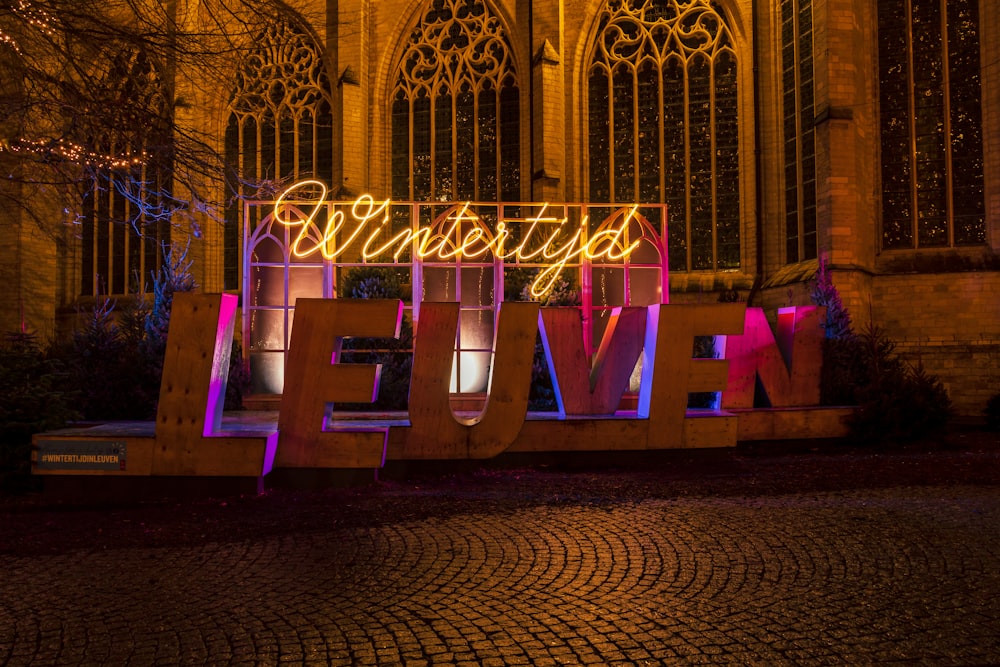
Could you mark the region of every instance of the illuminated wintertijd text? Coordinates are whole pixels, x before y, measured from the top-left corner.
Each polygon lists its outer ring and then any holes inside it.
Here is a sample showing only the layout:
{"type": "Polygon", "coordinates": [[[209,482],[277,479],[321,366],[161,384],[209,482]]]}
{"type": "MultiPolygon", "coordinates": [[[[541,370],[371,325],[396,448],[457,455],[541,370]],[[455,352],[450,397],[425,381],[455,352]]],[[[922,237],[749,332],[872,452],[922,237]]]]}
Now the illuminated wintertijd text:
{"type": "Polygon", "coordinates": [[[531,295],[540,298],[555,285],[569,264],[583,260],[616,262],[627,259],[641,243],[628,237],[628,229],[638,212],[638,204],[619,212],[590,233],[590,216],[584,213],[576,223],[567,215],[551,215],[549,203],[529,205],[538,211],[513,221],[521,224],[515,235],[510,219],[500,218],[492,226],[473,210],[471,202],[450,205],[429,225],[414,224],[400,230],[392,229],[391,200],[376,201],[371,195],[361,195],[348,207],[333,207],[322,220],[328,189],[320,181],[303,181],[287,189],[274,204],[274,217],[278,222],[297,231],[290,250],[297,257],[304,258],[319,254],[326,260],[334,261],[359,244],[358,252],[363,261],[379,261],[390,257],[396,262],[405,257],[441,261],[489,258],[517,264],[527,263],[541,268],[531,286],[531,295]],[[311,193],[315,204],[308,210],[288,202],[308,200],[304,193],[311,193]]]}

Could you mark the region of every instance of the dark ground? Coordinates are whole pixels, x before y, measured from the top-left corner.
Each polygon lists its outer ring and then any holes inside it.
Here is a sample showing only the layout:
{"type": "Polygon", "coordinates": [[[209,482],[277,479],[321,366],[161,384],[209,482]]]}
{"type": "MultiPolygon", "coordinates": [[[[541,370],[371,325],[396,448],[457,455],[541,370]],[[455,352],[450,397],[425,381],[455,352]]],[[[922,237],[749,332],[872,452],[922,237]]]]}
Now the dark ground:
{"type": "Polygon", "coordinates": [[[475,511],[478,503],[488,500],[492,509],[515,511],[528,507],[571,505],[611,506],[651,499],[759,497],[863,489],[955,485],[1000,486],[1000,434],[977,429],[959,429],[931,442],[864,448],[841,442],[747,443],[734,449],[673,451],[628,455],[561,455],[556,458],[502,458],[487,462],[395,464],[382,471],[378,480],[345,487],[314,490],[267,489],[263,494],[104,503],[67,502],[42,493],[0,497],[0,554],[25,555],[117,548],[166,547],[264,538],[331,528],[374,527],[389,522],[458,515],[475,511]]]}
{"type": "Polygon", "coordinates": [[[993,432],[958,430],[934,442],[869,450],[842,443],[771,443],[720,450],[517,459],[446,465],[392,466],[367,485],[319,490],[274,489],[260,495],[97,504],[57,503],[44,494],[0,499],[0,665],[375,665],[495,667],[577,665],[942,665],[1000,665],[1000,437],[993,432]]]}

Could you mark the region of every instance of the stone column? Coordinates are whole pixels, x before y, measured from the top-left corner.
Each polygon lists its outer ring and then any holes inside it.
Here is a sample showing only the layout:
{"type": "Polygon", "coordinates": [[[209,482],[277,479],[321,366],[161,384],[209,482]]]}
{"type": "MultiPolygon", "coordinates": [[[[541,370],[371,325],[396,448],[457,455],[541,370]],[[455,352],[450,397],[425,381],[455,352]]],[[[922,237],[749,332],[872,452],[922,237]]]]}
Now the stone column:
{"type": "Polygon", "coordinates": [[[844,302],[858,327],[868,320],[872,271],[875,263],[878,215],[876,189],[877,122],[874,100],[876,92],[872,69],[874,37],[873,3],[856,0],[815,0],[814,12],[816,66],[817,208],[820,258],[826,261],[844,302]]]}
{"type": "Polygon", "coordinates": [[[528,24],[530,36],[531,74],[529,91],[530,137],[529,141],[530,161],[531,196],[534,201],[565,201],[565,155],[566,137],[564,23],[562,0],[558,2],[526,2],[526,9],[529,13],[528,24]]]}
{"type": "Polygon", "coordinates": [[[334,181],[331,185],[332,192],[351,197],[371,189],[371,131],[382,127],[382,123],[370,123],[371,94],[370,49],[368,37],[371,14],[370,0],[346,0],[332,5],[337,8],[328,28],[332,54],[331,63],[333,68],[335,105],[334,116],[334,181]]]}

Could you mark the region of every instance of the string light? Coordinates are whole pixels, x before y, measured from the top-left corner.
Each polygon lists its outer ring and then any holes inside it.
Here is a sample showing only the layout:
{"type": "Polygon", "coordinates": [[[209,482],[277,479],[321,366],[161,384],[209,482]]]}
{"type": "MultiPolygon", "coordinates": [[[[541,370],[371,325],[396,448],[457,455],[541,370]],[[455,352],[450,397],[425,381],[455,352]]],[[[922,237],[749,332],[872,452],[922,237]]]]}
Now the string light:
{"type": "Polygon", "coordinates": [[[1,30],[0,31],[0,44],[4,44],[10,47],[19,55],[24,55],[20,48],[16,41],[8,34],[1,30]]]}
{"type": "Polygon", "coordinates": [[[35,140],[20,139],[13,142],[0,142],[0,152],[56,156],[61,159],[84,166],[101,169],[123,169],[140,165],[147,161],[149,156],[145,151],[131,155],[117,155],[103,154],[90,150],[79,144],[63,140],[35,140]]]}
{"type": "MultiPolygon", "coordinates": [[[[44,9],[25,0],[21,0],[9,9],[13,14],[18,15],[26,21],[27,25],[47,36],[53,36],[56,32],[54,27],[55,21],[53,15],[44,9]]],[[[14,50],[18,55],[22,55],[23,51],[13,36],[0,29],[0,44],[5,44],[14,50]]]]}

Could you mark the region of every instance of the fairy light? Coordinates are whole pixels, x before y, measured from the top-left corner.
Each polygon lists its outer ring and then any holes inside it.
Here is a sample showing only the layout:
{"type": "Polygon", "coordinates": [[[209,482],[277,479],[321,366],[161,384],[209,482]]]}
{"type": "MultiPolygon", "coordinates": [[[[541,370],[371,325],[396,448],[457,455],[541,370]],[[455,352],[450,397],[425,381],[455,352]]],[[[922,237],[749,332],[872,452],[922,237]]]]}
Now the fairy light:
{"type": "Polygon", "coordinates": [[[141,165],[150,157],[145,151],[131,155],[114,155],[98,153],[79,144],[63,140],[36,140],[20,139],[12,142],[7,141],[0,143],[0,152],[7,152],[15,154],[56,156],[64,160],[84,166],[101,169],[123,169],[141,165]]]}
{"type": "Polygon", "coordinates": [[[0,44],[10,46],[8,47],[12,48],[17,55],[23,55],[23,53],[15,39],[1,29],[0,30],[0,44]]]}
{"type": "Polygon", "coordinates": [[[44,9],[25,0],[19,0],[18,5],[13,9],[15,13],[22,14],[31,26],[50,36],[56,34],[53,25],[55,23],[53,15],[48,12],[44,9]]]}
{"type": "MultiPolygon", "coordinates": [[[[47,36],[52,36],[56,34],[54,16],[44,9],[25,0],[20,0],[17,4],[9,8],[12,13],[22,18],[28,26],[47,36]]],[[[6,45],[19,55],[23,55],[23,51],[19,43],[10,33],[0,30],[0,45],[6,45]]]]}
{"type": "MultiPolygon", "coordinates": [[[[147,161],[149,154],[142,152],[135,154],[112,154],[97,152],[74,142],[61,139],[35,140],[23,138],[0,143],[0,152],[53,157],[87,167],[102,169],[124,169],[140,165],[147,161]]],[[[57,18],[42,6],[29,0],[19,0],[8,9],[21,19],[28,28],[50,37],[56,35],[57,18]]],[[[0,45],[6,45],[19,55],[23,55],[22,47],[11,33],[0,29],[0,45]]]]}

